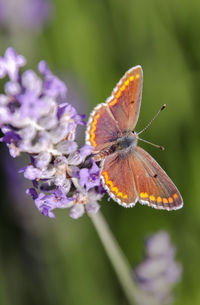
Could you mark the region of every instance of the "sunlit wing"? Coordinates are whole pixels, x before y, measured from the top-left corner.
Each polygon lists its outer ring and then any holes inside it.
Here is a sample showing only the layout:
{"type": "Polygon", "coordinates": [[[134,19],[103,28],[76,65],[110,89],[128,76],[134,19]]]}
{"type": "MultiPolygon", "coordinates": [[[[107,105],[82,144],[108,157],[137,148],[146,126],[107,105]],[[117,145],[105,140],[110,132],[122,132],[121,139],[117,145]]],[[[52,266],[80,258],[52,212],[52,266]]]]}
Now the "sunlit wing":
{"type": "Polygon", "coordinates": [[[143,77],[143,72],[141,66],[137,66],[128,70],[118,83],[114,89],[111,96],[107,100],[109,108],[117,122],[121,131],[133,130],[135,127],[138,120],[140,109],[142,95],[143,77]]]}
{"type": "Polygon", "coordinates": [[[181,208],[183,205],[183,201],[181,196],[177,188],[172,181],[165,172],[160,166],[146,151],[139,147],[136,147],[130,159],[129,157],[130,164],[134,177],[135,184],[140,203],[145,204],[158,209],[175,210],[181,208]]]}
{"type": "Polygon", "coordinates": [[[138,199],[138,198],[134,181],[134,178],[132,170],[129,165],[129,160],[126,154],[121,154],[115,153],[106,157],[102,163],[102,167],[101,176],[103,183],[104,187],[112,198],[121,205],[128,207],[134,206],[138,199]]]}
{"type": "Polygon", "coordinates": [[[142,69],[139,65],[128,70],[116,86],[112,93],[112,95],[107,99],[106,103],[99,104],[92,112],[88,121],[86,133],[86,143],[91,145],[94,147],[94,151],[99,151],[110,145],[110,143],[114,142],[117,138],[122,136],[124,131],[133,130],[137,122],[139,114],[141,101],[142,89],[143,76],[142,69]]]}

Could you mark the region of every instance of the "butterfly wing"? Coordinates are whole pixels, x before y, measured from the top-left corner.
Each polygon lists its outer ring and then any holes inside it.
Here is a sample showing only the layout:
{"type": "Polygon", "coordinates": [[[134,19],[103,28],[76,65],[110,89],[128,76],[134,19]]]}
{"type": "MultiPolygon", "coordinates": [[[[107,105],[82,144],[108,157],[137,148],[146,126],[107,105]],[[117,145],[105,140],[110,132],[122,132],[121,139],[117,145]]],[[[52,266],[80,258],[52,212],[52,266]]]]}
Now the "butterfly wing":
{"type": "Polygon", "coordinates": [[[137,201],[138,201],[138,197],[134,180],[133,172],[130,166],[128,156],[127,154],[120,154],[117,152],[108,156],[102,161],[101,168],[102,168],[101,173],[102,182],[104,187],[112,198],[121,205],[127,207],[134,206],[137,201]]]}
{"type": "Polygon", "coordinates": [[[115,119],[118,123],[120,130],[125,131],[134,129],[136,125],[138,118],[140,110],[141,100],[142,96],[143,76],[143,72],[141,66],[136,66],[127,71],[118,83],[114,89],[111,96],[107,100],[109,108],[115,119]]]}
{"type": "Polygon", "coordinates": [[[136,66],[127,71],[115,88],[112,93],[111,97],[108,98],[106,102],[98,105],[91,114],[87,124],[86,137],[86,143],[92,145],[94,148],[94,152],[99,151],[110,145],[110,143],[114,142],[118,137],[122,135],[124,131],[133,130],[137,122],[139,114],[141,102],[143,75],[141,66],[136,66]]]}
{"type": "Polygon", "coordinates": [[[112,198],[121,205],[125,207],[133,207],[138,200],[142,204],[146,204],[157,209],[175,210],[181,208],[183,205],[183,200],[177,188],[165,172],[159,165],[146,151],[139,147],[135,147],[131,152],[121,153],[117,152],[106,157],[102,164],[102,168],[101,175],[104,187],[112,198]]]}
{"type": "Polygon", "coordinates": [[[93,146],[94,148],[94,152],[102,150],[111,143],[116,140],[120,131],[116,121],[108,110],[108,108],[107,104],[103,103],[98,105],[91,114],[89,119],[88,122],[86,132],[86,143],[93,146]]]}
{"type": "Polygon", "coordinates": [[[165,172],[160,166],[146,151],[139,147],[136,147],[133,153],[129,159],[130,164],[134,177],[135,184],[140,204],[146,204],[157,209],[175,210],[181,208],[183,205],[183,201],[181,196],[177,188],[172,181],[165,172]]]}

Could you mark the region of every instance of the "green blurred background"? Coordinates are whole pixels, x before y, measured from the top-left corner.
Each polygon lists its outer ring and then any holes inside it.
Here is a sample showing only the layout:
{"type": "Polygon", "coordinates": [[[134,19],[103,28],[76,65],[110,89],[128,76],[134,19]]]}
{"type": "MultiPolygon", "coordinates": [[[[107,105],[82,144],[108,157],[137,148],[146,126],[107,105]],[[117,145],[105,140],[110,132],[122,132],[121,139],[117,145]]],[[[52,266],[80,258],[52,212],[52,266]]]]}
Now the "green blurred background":
{"type": "MultiPolygon", "coordinates": [[[[142,65],[144,73],[144,84],[142,104],[139,122],[135,130],[139,132],[165,102],[168,107],[142,137],[165,147],[164,153],[150,146],[143,145],[160,163],[179,188],[184,200],[184,208],[175,212],[158,211],[138,204],[133,209],[124,209],[112,201],[103,200],[101,210],[128,259],[133,266],[142,261],[144,248],[144,237],[163,228],[169,232],[177,249],[177,259],[183,264],[183,275],[181,283],[175,289],[175,305],[200,304],[200,200],[198,196],[200,189],[200,152],[199,131],[200,95],[200,2],[196,0],[187,1],[171,0],[164,1],[158,0],[141,1],[129,0],[102,0],[98,1],[86,0],[54,0],[51,4],[49,19],[41,26],[34,30],[21,24],[19,17],[17,27],[13,20],[0,26],[0,50],[1,56],[8,46],[12,46],[27,58],[29,68],[37,69],[38,60],[44,59],[49,63],[51,70],[67,82],[69,102],[73,104],[80,113],[89,113],[97,103],[102,102],[108,97],[119,78],[131,67],[138,64],[142,65]]],[[[0,304],[9,305],[39,304],[80,305],[105,305],[128,304],[123,292],[91,222],[87,216],[75,221],[69,218],[67,210],[57,211],[55,220],[49,219],[39,214],[31,201],[24,193],[28,183],[19,175],[13,176],[13,171],[17,172],[25,164],[25,159],[14,160],[8,156],[7,148],[1,143],[0,157],[1,177],[0,248],[0,304]]],[[[84,141],[84,127],[79,132],[81,145],[84,141]]],[[[15,0],[19,9],[25,0],[15,0]]]]}

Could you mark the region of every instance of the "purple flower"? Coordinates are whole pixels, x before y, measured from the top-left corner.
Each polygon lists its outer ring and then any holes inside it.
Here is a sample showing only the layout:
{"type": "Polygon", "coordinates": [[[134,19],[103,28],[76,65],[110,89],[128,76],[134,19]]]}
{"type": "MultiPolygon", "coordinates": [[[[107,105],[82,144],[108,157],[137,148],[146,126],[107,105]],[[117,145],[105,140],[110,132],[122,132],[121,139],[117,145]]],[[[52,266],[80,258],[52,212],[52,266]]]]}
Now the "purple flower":
{"type": "Polygon", "coordinates": [[[36,168],[32,165],[27,166],[24,170],[24,177],[30,180],[35,180],[40,178],[41,176],[41,170],[40,170],[36,168]]]}
{"type": "Polygon", "coordinates": [[[46,62],[45,61],[41,61],[38,66],[38,69],[40,73],[44,76],[44,81],[43,90],[45,95],[55,98],[60,97],[64,99],[66,98],[67,89],[64,83],[59,78],[52,74],[46,62]]]}
{"type": "Polygon", "coordinates": [[[9,79],[5,84],[5,94],[0,94],[0,123],[1,129],[4,135],[0,140],[8,146],[10,153],[14,158],[22,153],[27,153],[30,157],[30,163],[21,170],[25,178],[32,181],[33,187],[27,190],[27,194],[32,197],[38,210],[44,215],[50,217],[54,217],[54,209],[59,208],[70,208],[70,216],[75,219],[83,215],[85,212],[89,214],[95,213],[99,210],[99,206],[97,202],[103,195],[102,188],[99,176],[100,172],[99,168],[95,162],[91,160],[91,153],[92,147],[88,145],[84,145],[79,149],[75,140],[76,136],[76,130],[78,125],[84,125],[83,115],[79,115],[74,107],[68,103],[66,95],[67,91],[66,85],[56,76],[51,72],[47,64],[42,60],[38,66],[43,78],[39,77],[34,71],[30,70],[20,73],[19,68],[25,64],[25,59],[13,49],[9,48],[5,53],[5,57],[0,57],[0,77],[8,75],[9,79]]]}
{"type": "Polygon", "coordinates": [[[35,200],[35,204],[38,209],[44,216],[47,216],[54,219],[55,215],[52,211],[56,208],[56,203],[54,201],[54,196],[50,195],[47,195],[43,193],[40,193],[38,197],[35,200]]]}
{"type": "Polygon", "coordinates": [[[93,166],[89,169],[85,168],[81,169],[79,174],[80,178],[79,182],[81,186],[86,188],[86,192],[87,191],[92,188],[100,185],[100,170],[99,168],[93,160],[92,165],[93,166]]]}
{"type": "Polygon", "coordinates": [[[168,304],[172,301],[172,291],[173,285],[177,283],[181,279],[182,269],[180,264],[175,261],[175,249],[170,240],[168,233],[164,231],[161,231],[156,234],[152,236],[147,240],[145,249],[146,255],[145,260],[134,269],[133,275],[141,289],[148,293],[152,295],[157,299],[159,303],[168,304]]]}
{"type": "Polygon", "coordinates": [[[8,75],[11,81],[17,81],[18,79],[18,72],[20,67],[22,67],[26,64],[26,60],[22,55],[18,55],[14,49],[12,48],[8,48],[5,53],[4,55],[5,56],[0,58],[0,78],[2,78],[8,75]]]}
{"type": "Polygon", "coordinates": [[[23,29],[33,29],[31,30],[39,29],[44,24],[46,20],[48,20],[51,14],[51,4],[50,0],[22,0],[24,1],[14,0],[15,1],[0,0],[0,25],[5,27],[9,29],[13,27],[23,29]]]}
{"type": "Polygon", "coordinates": [[[5,135],[1,140],[6,143],[9,144],[16,142],[14,143],[16,143],[21,140],[21,137],[18,135],[20,134],[18,134],[13,131],[7,131],[5,135]]]}
{"type": "Polygon", "coordinates": [[[79,151],[80,151],[80,155],[84,158],[85,158],[91,154],[93,147],[90,145],[85,145],[81,147],[79,151]]]}
{"type": "Polygon", "coordinates": [[[84,206],[80,204],[76,204],[78,205],[75,205],[71,208],[70,213],[71,214],[69,214],[71,218],[76,219],[77,219],[83,216],[84,212],[85,212],[84,207],[84,206]]]}
{"type": "Polygon", "coordinates": [[[33,188],[29,188],[31,189],[27,189],[26,192],[26,193],[32,197],[34,201],[38,196],[38,195],[35,189],[33,188]]]}
{"type": "Polygon", "coordinates": [[[86,191],[81,192],[77,192],[73,197],[73,204],[74,204],[70,211],[70,217],[74,219],[78,219],[79,218],[86,212],[89,214],[93,214],[97,213],[100,207],[98,203],[97,202],[101,197],[101,195],[100,195],[93,190],[94,191],[84,192],[86,191]]]}

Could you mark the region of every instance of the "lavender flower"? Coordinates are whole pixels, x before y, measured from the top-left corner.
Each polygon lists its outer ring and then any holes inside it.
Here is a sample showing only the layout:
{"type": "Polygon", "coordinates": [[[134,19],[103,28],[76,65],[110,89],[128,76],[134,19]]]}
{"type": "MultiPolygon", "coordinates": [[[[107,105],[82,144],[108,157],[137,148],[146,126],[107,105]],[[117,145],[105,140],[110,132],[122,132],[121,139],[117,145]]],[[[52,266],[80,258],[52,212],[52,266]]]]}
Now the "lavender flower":
{"type": "Polygon", "coordinates": [[[0,126],[4,135],[0,140],[6,143],[12,157],[16,157],[23,153],[30,155],[30,163],[21,170],[25,178],[32,181],[33,187],[27,190],[27,194],[31,195],[37,208],[43,215],[55,218],[54,209],[59,208],[70,208],[70,216],[75,219],[81,216],[86,212],[89,214],[98,212],[99,207],[97,201],[100,200],[103,194],[100,179],[100,171],[98,166],[90,157],[92,146],[85,145],[79,149],[75,140],[76,134],[76,129],[78,125],[85,125],[84,116],[78,114],[73,106],[66,102],[67,87],[60,79],[51,72],[46,62],[41,61],[38,66],[38,70],[42,75],[43,79],[37,75],[33,70],[27,70],[21,74],[19,70],[26,62],[24,57],[17,54],[14,49],[8,48],[5,53],[4,57],[0,57],[0,78],[9,77],[9,81],[5,82],[5,94],[0,94],[0,126]]]}
{"type": "Polygon", "coordinates": [[[158,301],[158,303],[165,304],[171,304],[173,300],[172,295],[172,289],[174,285],[180,280],[182,271],[180,264],[175,261],[175,249],[170,240],[168,233],[164,231],[161,231],[156,234],[150,237],[147,241],[145,250],[146,254],[146,258],[141,264],[137,266],[133,272],[133,276],[136,281],[141,289],[155,297],[158,301]]]}
{"type": "Polygon", "coordinates": [[[92,188],[96,186],[100,185],[100,172],[99,168],[93,160],[93,163],[91,169],[84,168],[80,170],[80,174],[79,172],[80,178],[80,183],[82,187],[86,186],[86,191],[87,191],[92,188]]]}
{"type": "Polygon", "coordinates": [[[34,30],[40,28],[47,21],[51,14],[51,2],[48,0],[8,0],[10,1],[4,0],[0,0],[0,25],[8,29],[13,28],[26,28],[34,30]]]}

